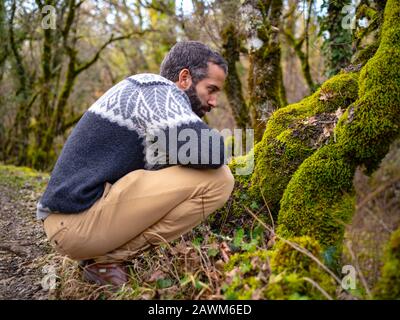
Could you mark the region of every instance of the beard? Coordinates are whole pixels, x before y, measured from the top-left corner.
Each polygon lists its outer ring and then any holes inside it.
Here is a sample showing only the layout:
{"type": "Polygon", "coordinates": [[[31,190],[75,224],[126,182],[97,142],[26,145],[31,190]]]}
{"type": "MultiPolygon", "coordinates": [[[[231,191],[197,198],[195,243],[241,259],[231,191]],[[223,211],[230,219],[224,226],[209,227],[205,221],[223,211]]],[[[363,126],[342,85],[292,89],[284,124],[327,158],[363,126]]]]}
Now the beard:
{"type": "Polygon", "coordinates": [[[192,84],[190,88],[185,91],[184,91],[187,95],[190,101],[191,105],[192,111],[201,118],[208,112],[211,110],[210,106],[206,105],[203,104],[200,100],[198,96],[194,85],[192,84]]]}

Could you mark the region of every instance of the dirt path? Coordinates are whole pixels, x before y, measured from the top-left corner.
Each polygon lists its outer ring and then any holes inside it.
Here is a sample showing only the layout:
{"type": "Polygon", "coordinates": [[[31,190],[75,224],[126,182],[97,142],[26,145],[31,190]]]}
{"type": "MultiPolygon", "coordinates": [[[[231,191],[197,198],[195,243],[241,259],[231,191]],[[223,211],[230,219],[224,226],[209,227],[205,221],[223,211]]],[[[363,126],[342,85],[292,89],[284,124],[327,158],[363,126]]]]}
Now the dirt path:
{"type": "MultiPolygon", "coordinates": [[[[36,202],[40,194],[35,190],[37,185],[26,182],[22,185],[7,184],[4,175],[0,181],[0,299],[48,299],[48,292],[42,288],[42,281],[45,276],[46,264],[46,257],[52,252],[45,237],[41,223],[35,219],[36,202]]],[[[40,176],[32,179],[42,179],[40,176]]]]}

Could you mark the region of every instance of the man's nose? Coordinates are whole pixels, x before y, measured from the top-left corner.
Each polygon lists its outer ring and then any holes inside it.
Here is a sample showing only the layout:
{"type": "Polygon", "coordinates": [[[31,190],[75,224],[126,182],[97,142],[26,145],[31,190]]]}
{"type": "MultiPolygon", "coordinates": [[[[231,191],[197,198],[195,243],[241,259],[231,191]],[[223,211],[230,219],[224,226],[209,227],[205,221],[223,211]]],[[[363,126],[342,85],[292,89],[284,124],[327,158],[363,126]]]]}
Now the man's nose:
{"type": "Polygon", "coordinates": [[[213,96],[209,99],[208,103],[210,107],[215,108],[217,105],[217,97],[213,96]]]}

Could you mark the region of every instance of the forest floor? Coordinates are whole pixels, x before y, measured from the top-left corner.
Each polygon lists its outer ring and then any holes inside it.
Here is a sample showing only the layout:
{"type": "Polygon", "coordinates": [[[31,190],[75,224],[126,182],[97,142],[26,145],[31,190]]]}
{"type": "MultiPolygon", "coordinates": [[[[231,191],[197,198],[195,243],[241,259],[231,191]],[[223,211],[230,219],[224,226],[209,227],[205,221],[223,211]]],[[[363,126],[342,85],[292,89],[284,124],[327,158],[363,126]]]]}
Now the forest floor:
{"type": "MultiPolygon", "coordinates": [[[[77,262],[55,252],[47,241],[41,221],[36,220],[36,204],[48,181],[49,175],[21,167],[0,165],[0,300],[9,299],[136,299],[237,299],[235,283],[249,270],[251,274],[264,275],[258,279],[261,288],[267,284],[271,270],[255,255],[232,268],[232,260],[238,261],[236,254],[246,254],[259,249],[263,252],[270,251],[273,241],[261,225],[256,226],[255,220],[249,215],[244,215],[238,220],[226,221],[222,215],[218,221],[224,221],[217,229],[208,222],[202,224],[177,240],[157,246],[138,255],[130,263],[130,282],[115,293],[106,286],[102,287],[84,282],[77,262]],[[247,236],[241,226],[254,226],[251,237],[247,236]]],[[[399,191],[387,189],[381,200],[374,199],[379,209],[374,211],[384,212],[385,216],[379,216],[376,223],[369,222],[371,231],[366,230],[363,222],[366,215],[361,209],[355,216],[355,222],[349,231],[349,235],[355,234],[364,237],[366,231],[378,238],[372,242],[380,245],[372,252],[382,252],[381,245],[387,241],[389,234],[382,241],[383,233],[378,223],[388,226],[398,225],[398,197],[393,195],[399,191]],[[390,206],[388,200],[393,199],[394,204],[390,206]]],[[[353,249],[360,253],[372,251],[369,244],[365,249],[365,243],[352,235],[353,249]]],[[[365,265],[360,261],[363,271],[374,270],[373,280],[379,275],[380,264],[378,259],[374,259],[376,266],[371,266],[369,259],[365,265]]],[[[249,290],[245,289],[245,299],[262,299],[261,290],[249,290]]],[[[356,186],[357,192],[366,195],[376,192],[359,188],[368,186],[365,181],[357,181],[356,186]]],[[[351,299],[355,297],[340,295],[338,299],[351,299]]],[[[385,174],[381,173],[377,177],[384,180],[385,174]]],[[[303,298],[297,295],[296,299],[303,298]]],[[[376,182],[381,185],[381,181],[376,182]]]]}
{"type": "Polygon", "coordinates": [[[42,223],[35,219],[36,203],[39,197],[41,188],[48,178],[44,175],[39,175],[27,170],[10,167],[0,167],[0,261],[0,299],[48,299],[48,292],[42,288],[42,280],[45,275],[43,271],[46,264],[46,260],[51,251],[42,227],[42,223]]]}
{"type": "MultiPolygon", "coordinates": [[[[47,241],[41,221],[36,220],[36,204],[48,181],[48,174],[40,173],[27,168],[0,165],[0,299],[168,299],[223,299],[221,288],[224,280],[235,275],[225,275],[223,267],[233,253],[233,239],[211,232],[207,224],[201,225],[172,243],[160,245],[137,256],[130,266],[131,280],[128,285],[117,292],[112,292],[110,288],[93,285],[82,281],[80,269],[77,262],[56,253],[47,241]]],[[[241,233],[235,241],[237,246],[244,244],[241,233]]]]}

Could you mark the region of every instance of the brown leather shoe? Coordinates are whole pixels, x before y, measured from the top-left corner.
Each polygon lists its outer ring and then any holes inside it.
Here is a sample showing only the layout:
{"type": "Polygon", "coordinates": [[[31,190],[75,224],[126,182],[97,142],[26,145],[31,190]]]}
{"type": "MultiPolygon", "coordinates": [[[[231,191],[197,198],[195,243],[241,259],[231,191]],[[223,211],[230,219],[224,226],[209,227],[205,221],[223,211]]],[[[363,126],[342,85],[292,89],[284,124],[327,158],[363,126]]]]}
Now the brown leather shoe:
{"type": "Polygon", "coordinates": [[[128,272],[126,266],[122,264],[116,263],[94,263],[86,265],[83,269],[83,276],[84,280],[101,285],[111,285],[114,287],[120,287],[124,284],[128,282],[128,272]]]}

